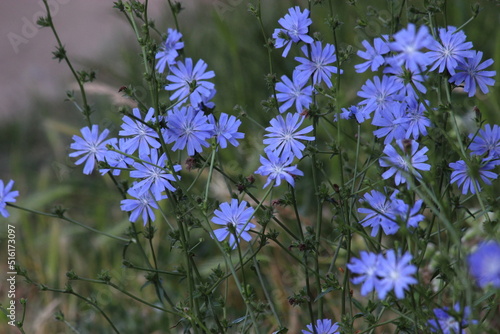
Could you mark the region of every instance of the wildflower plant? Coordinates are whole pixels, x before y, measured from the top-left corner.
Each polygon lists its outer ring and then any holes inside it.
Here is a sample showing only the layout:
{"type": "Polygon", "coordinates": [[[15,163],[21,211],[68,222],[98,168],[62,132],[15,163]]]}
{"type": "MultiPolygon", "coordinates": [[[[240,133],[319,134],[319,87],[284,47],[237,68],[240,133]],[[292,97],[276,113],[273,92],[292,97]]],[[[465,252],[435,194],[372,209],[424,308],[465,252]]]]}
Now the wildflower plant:
{"type": "MultiPolygon", "coordinates": [[[[148,13],[148,1],[116,1],[114,7],[126,18],[137,37],[148,95],[139,98],[130,87],[122,90],[135,106],[122,108],[119,123],[105,129],[99,120],[107,110],[91,109],[86,93],[86,77],[75,69],[58,35],[47,0],[42,0],[48,13],[38,23],[54,31],[58,45],[55,57],[69,65],[80,88],[80,97],[70,96],[85,120],[69,146],[74,169],[81,170],[91,182],[100,182],[117,189],[105,195],[112,198],[117,221],[102,229],[83,223],[59,206],[50,213],[24,207],[23,193],[14,188],[14,181],[0,180],[0,214],[7,218],[14,209],[69,222],[110,239],[123,260],[115,267],[135,277],[129,284],[117,284],[120,278],[97,272],[82,274],[68,271],[64,289],[40,282],[23,267],[16,267],[18,274],[44,291],[69,294],[81,300],[99,315],[102,332],[129,333],[128,321],[114,313],[114,309],[78,292],[76,281],[92,290],[98,284],[113,291],[113,298],[133,300],[134,313],[145,314],[137,332],[221,333],[325,333],[418,332],[459,333],[491,332],[496,320],[493,313],[499,307],[500,270],[498,172],[500,161],[500,130],[493,120],[485,120],[476,106],[476,122],[467,120],[461,104],[496,89],[494,59],[467,37],[466,29],[480,13],[475,6],[470,19],[457,27],[446,25],[446,9],[438,2],[411,10],[401,0],[377,36],[360,41],[358,50],[341,38],[344,27],[335,13],[333,1],[300,1],[269,25],[261,1],[250,2],[248,7],[263,38],[266,75],[267,93],[245,108],[236,97],[215,86],[216,67],[202,59],[191,58],[192,43],[179,25],[182,5],[168,0],[173,18],[163,35],[148,13]],[[327,33],[322,25],[318,15],[325,15],[327,33]]],[[[201,57],[220,50],[211,48],[198,50],[201,57]]],[[[114,308],[126,308],[119,301],[114,308]]]]}

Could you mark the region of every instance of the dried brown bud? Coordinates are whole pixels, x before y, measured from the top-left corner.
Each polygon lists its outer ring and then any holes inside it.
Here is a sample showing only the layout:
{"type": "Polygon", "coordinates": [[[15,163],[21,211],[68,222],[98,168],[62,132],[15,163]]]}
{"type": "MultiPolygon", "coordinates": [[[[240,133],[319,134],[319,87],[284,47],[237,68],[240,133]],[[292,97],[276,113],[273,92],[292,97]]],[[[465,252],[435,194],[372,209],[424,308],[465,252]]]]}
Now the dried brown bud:
{"type": "Polygon", "coordinates": [[[193,157],[188,157],[185,163],[186,165],[187,170],[190,171],[195,168],[196,168],[196,159],[193,157]]]}
{"type": "Polygon", "coordinates": [[[236,186],[238,191],[241,193],[246,189],[246,186],[244,184],[238,183],[236,186]]]}
{"type": "Polygon", "coordinates": [[[402,143],[403,143],[403,147],[404,153],[411,153],[412,149],[412,140],[408,139],[404,139],[402,143]]]}
{"type": "Polygon", "coordinates": [[[280,199],[276,199],[272,201],[272,206],[278,206],[282,204],[282,200],[280,199]]]}
{"type": "Polygon", "coordinates": [[[253,184],[255,181],[255,177],[253,175],[249,175],[251,176],[246,177],[246,180],[250,183],[248,184],[253,184]]]}
{"type": "Polygon", "coordinates": [[[477,119],[481,119],[482,115],[480,110],[476,105],[475,107],[474,105],[473,110],[475,114],[477,119]]]}

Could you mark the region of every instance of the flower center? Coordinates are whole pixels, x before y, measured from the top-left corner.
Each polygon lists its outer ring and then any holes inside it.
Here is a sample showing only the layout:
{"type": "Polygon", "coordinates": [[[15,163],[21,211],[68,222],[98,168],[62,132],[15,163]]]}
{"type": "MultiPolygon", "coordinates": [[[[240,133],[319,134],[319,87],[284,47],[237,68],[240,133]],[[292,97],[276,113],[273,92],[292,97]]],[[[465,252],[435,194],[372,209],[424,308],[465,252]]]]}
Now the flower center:
{"type": "Polygon", "coordinates": [[[416,49],[414,45],[412,44],[408,45],[405,49],[405,53],[410,55],[414,53],[415,53],[416,49]]]}
{"type": "Polygon", "coordinates": [[[397,270],[393,270],[392,272],[391,270],[390,276],[388,276],[392,279],[391,280],[395,282],[399,280],[400,275],[398,271],[397,270]]]}

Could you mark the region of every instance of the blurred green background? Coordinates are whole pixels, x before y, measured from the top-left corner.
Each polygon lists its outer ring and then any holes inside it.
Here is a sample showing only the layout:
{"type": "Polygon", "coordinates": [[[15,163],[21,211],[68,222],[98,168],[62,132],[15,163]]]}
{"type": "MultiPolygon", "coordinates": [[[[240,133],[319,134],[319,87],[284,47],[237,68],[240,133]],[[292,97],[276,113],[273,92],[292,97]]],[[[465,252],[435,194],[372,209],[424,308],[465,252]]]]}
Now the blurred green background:
{"type": "MultiPolygon", "coordinates": [[[[25,9],[8,17],[13,26],[1,28],[9,44],[2,51],[3,72],[11,71],[8,64],[17,64],[19,77],[13,78],[24,89],[9,93],[9,107],[1,110],[0,137],[0,177],[4,182],[13,179],[20,194],[17,205],[48,212],[58,205],[67,209],[68,216],[101,230],[120,235],[130,225],[119,207],[120,196],[109,179],[98,175],[84,176],[68,155],[72,135],[77,133],[86,123],[71,103],[64,101],[66,89],[77,90],[65,65],[49,58],[55,42],[48,29],[41,30],[14,52],[8,33],[13,32],[22,36],[23,17],[31,18],[41,7],[25,9]],[[32,49],[39,37],[45,41],[32,49]],[[27,57],[25,53],[34,53],[33,57],[27,57]]],[[[235,105],[239,105],[248,115],[264,126],[271,117],[263,111],[261,104],[269,95],[264,78],[269,71],[267,52],[258,22],[248,11],[248,1],[226,0],[193,1],[181,1],[185,9],[179,16],[180,29],[184,35],[186,57],[205,60],[216,75],[214,81],[218,92],[215,99],[217,110],[232,113],[235,105]]],[[[91,68],[97,70],[97,79],[87,87],[94,110],[93,120],[102,127],[107,127],[116,135],[119,129],[121,116],[118,112],[119,106],[132,107],[134,103],[118,94],[119,86],[130,85],[136,87],[139,97],[146,97],[138,48],[128,25],[118,12],[113,10],[111,0],[94,5],[106,15],[98,14],[80,0],[59,1],[59,13],[53,18],[71,57],[79,69],[91,68]],[[85,24],[97,29],[91,33],[85,28],[85,24]],[[64,18],[73,14],[74,20],[64,18]]],[[[98,236],[66,222],[10,209],[11,216],[7,219],[1,218],[0,237],[1,271],[6,273],[5,244],[7,222],[16,225],[17,263],[26,268],[33,279],[54,288],[63,288],[66,282],[66,271],[73,270],[80,276],[94,278],[103,270],[109,270],[113,279],[124,287],[154,302],[154,292],[150,287],[140,288],[145,283],[144,274],[122,268],[122,246],[119,242],[98,236]]],[[[64,313],[68,322],[82,333],[108,333],[108,327],[102,317],[82,302],[71,296],[39,291],[18,278],[16,296],[28,299],[25,329],[30,333],[69,333],[69,327],[53,318],[58,309],[64,313]]],[[[175,331],[162,313],[155,312],[105,287],[77,282],[73,287],[81,294],[94,297],[125,333],[169,333],[175,331]]],[[[385,25],[390,16],[390,1],[353,1],[332,1],[337,18],[343,22],[337,36],[341,48],[353,47],[355,53],[361,41],[389,32],[385,25]]],[[[479,1],[482,11],[464,30],[476,49],[484,52],[484,59],[495,58],[494,69],[500,74],[500,9],[498,1],[479,1]]],[[[304,325],[296,320],[300,310],[287,304],[287,298],[300,280],[300,276],[271,247],[263,255],[263,266],[269,265],[266,274],[276,278],[269,283],[273,294],[280,302],[278,307],[287,317],[283,320],[293,332],[304,325]]],[[[232,151],[232,169],[247,176],[257,169],[263,131],[243,117],[243,128],[247,135],[239,148],[232,151]]],[[[487,98],[463,99],[464,126],[474,127],[472,107],[477,105],[489,123],[500,123],[500,88],[497,83],[487,98]]],[[[346,107],[357,102],[356,92],[371,74],[357,75],[351,68],[361,60],[354,55],[343,67],[339,105],[346,107]]],[[[307,6],[307,1],[262,1],[265,32],[269,38],[288,8],[294,5],[307,6]]],[[[446,21],[439,15],[438,24],[459,26],[470,18],[472,1],[448,1],[446,21]]],[[[159,230],[156,240],[162,268],[173,271],[181,253],[171,250],[165,230],[158,226],[159,230]]],[[[166,1],[152,1],[152,15],[160,32],[175,26],[166,1]]],[[[319,5],[313,7],[313,30],[320,31],[324,40],[331,42],[332,36],[324,22],[328,9],[328,1],[317,1],[319,5]]],[[[284,62],[280,50],[273,52],[274,71],[278,77],[291,74],[299,52],[296,48],[284,62]]],[[[207,256],[203,267],[208,272],[221,258],[207,256]]],[[[183,283],[173,279],[165,284],[174,292],[183,283]]],[[[2,280],[0,302],[7,303],[5,287],[2,280]]],[[[407,1],[407,5],[422,8],[424,1],[407,1]]],[[[0,315],[0,327],[9,331],[5,318],[0,315]]],[[[8,86],[12,73],[3,76],[3,87],[8,86]]],[[[7,22],[7,11],[0,11],[0,19],[7,22]]]]}

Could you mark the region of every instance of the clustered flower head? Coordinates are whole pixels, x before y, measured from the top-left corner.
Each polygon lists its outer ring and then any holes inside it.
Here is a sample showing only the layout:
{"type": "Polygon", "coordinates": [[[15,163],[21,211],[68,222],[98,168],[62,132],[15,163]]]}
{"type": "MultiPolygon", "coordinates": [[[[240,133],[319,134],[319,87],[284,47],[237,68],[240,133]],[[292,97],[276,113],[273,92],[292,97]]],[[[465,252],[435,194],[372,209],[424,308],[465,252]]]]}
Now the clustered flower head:
{"type": "Polygon", "coordinates": [[[385,299],[389,292],[394,292],[397,299],[404,299],[405,291],[408,290],[410,285],[418,283],[414,276],[417,271],[417,267],[409,262],[413,259],[411,254],[407,252],[401,255],[399,251],[397,252],[391,248],[384,254],[378,254],[361,251],[361,259],[353,258],[347,266],[352,273],[356,275],[351,281],[355,284],[363,283],[360,294],[364,295],[376,291],[380,299],[385,299]]]}
{"type": "MultiPolygon", "coordinates": [[[[166,39],[155,56],[155,70],[167,80],[164,88],[173,104],[164,110],[134,108],[123,116],[119,138],[108,138],[110,132],[107,128],[100,132],[98,124],[81,128],[81,136],[74,135],[69,156],[77,158],[75,165],[84,164],[83,174],[91,174],[98,163],[99,172],[116,176],[126,171],[131,181],[125,190],[128,198],[122,200],[120,206],[133,224],[142,218],[144,224],[155,222],[160,201],[169,198],[179,185],[181,166],[169,160],[166,150],[183,151],[192,158],[200,156],[208,147],[225,149],[230,145],[237,147],[246,134],[238,130],[242,123],[237,117],[224,113],[215,113],[215,85],[210,80],[216,76],[205,61],[177,57],[184,46],[181,33],[174,29],[168,29],[166,39]]],[[[354,120],[359,123],[371,119],[374,137],[383,142],[383,153],[379,158],[379,166],[387,169],[380,175],[383,180],[393,179],[394,187],[406,184],[408,189],[423,180],[422,173],[432,170],[427,158],[428,146],[420,146],[432,126],[429,114],[435,109],[421,95],[427,93],[426,83],[431,72],[445,73],[450,84],[460,88],[472,98],[479,89],[484,95],[495,82],[496,71],[487,70],[493,63],[492,59],[483,60],[483,52],[473,50],[464,32],[452,26],[431,32],[428,27],[410,24],[391,36],[385,35],[361,43],[366,51],[360,50],[356,54],[365,61],[355,66],[357,73],[380,71],[365,82],[356,94],[362,100],[334,115],[335,122],[354,120]]],[[[299,44],[303,56],[294,58],[297,65],[292,73],[282,75],[274,87],[277,115],[270,120],[263,142],[266,146],[256,173],[267,178],[263,188],[271,184],[277,187],[283,183],[295,188],[295,178],[305,175],[295,163],[306,158],[311,151],[306,149],[308,142],[315,142],[316,129],[311,125],[302,126],[314,101],[324,93],[335,92],[333,76],[342,74],[335,46],[313,38],[310,29],[312,23],[309,10],[295,6],[279,22],[281,27],[275,29],[273,35],[275,49],[283,48],[282,56],[286,58],[293,46],[299,44]]],[[[374,292],[382,301],[390,295],[400,300],[417,282],[417,269],[410,251],[387,249],[379,253],[361,251],[358,257],[351,257],[347,266],[352,275],[352,283],[361,285],[360,293],[364,296],[374,292]]],[[[500,163],[500,126],[487,124],[469,137],[468,156],[448,164],[449,182],[459,187],[463,195],[480,193],[484,184],[489,185],[499,176],[494,170],[500,163]]],[[[395,235],[404,225],[413,232],[425,218],[423,214],[424,200],[403,198],[400,190],[372,189],[362,196],[357,212],[365,216],[358,219],[361,226],[371,228],[370,235],[375,238],[382,231],[384,235],[395,235]]],[[[244,241],[250,242],[257,226],[251,222],[256,211],[245,201],[234,198],[219,205],[210,221],[221,227],[209,232],[219,243],[227,240],[230,248],[235,249],[244,241]]],[[[500,244],[494,240],[480,244],[467,258],[469,272],[481,289],[500,288],[500,244]]],[[[456,303],[452,310],[447,307],[435,308],[427,326],[432,332],[465,333],[463,328],[477,322],[471,319],[470,307],[463,307],[456,303]]],[[[334,334],[340,331],[339,324],[329,319],[320,319],[307,325],[302,334],[334,334]]],[[[8,217],[7,204],[15,202],[19,192],[12,190],[14,181],[0,181],[0,215],[8,217]]]]}
{"type": "MultiPolygon", "coordinates": [[[[392,141],[412,138],[416,140],[420,137],[427,135],[427,128],[432,125],[427,115],[429,107],[428,101],[424,101],[426,108],[420,99],[419,94],[425,94],[427,90],[425,84],[427,76],[422,73],[433,71],[440,73],[447,71],[450,76],[448,81],[457,86],[463,86],[463,90],[470,96],[475,95],[478,86],[483,93],[488,93],[488,86],[492,86],[495,82],[496,71],[485,70],[494,63],[492,59],[481,62],[483,53],[472,50],[472,43],[466,41],[465,33],[452,26],[438,29],[436,34],[439,38],[435,40],[427,27],[411,24],[391,36],[385,35],[375,38],[372,45],[369,41],[361,41],[366,51],[359,50],[357,55],[367,61],[355,66],[357,72],[362,73],[368,70],[375,72],[382,68],[383,76],[377,76],[367,80],[358,93],[363,100],[359,102],[357,108],[342,109],[340,119],[355,119],[359,124],[370,118],[372,113],[376,112],[371,123],[379,128],[374,132],[377,137],[384,138],[384,144],[389,145],[392,141]]],[[[335,121],[339,120],[336,114],[335,121]]]]}
{"type": "Polygon", "coordinates": [[[222,112],[217,120],[213,112],[215,105],[213,101],[216,91],[213,83],[208,80],[215,76],[214,71],[207,71],[208,66],[202,59],[194,63],[192,59],[177,60],[178,53],[184,46],[181,33],[169,28],[166,41],[156,55],[156,70],[162,74],[168,69],[166,90],[172,92],[169,100],[176,101],[172,108],[162,114],[150,107],[146,113],[135,107],[130,114],[124,115],[119,138],[106,139],[109,134],[107,129],[100,133],[97,125],[80,129],[83,137],[73,136],[74,142],[70,146],[75,152],[70,153],[70,157],[81,157],[74,163],[78,165],[85,162],[84,173],[89,174],[93,171],[96,162],[100,163],[100,173],[105,174],[110,172],[115,176],[119,176],[122,170],[128,170],[133,181],[127,192],[131,198],[122,200],[121,210],[130,212],[129,219],[134,223],[141,215],[145,224],[149,221],[154,221],[155,217],[153,209],[158,209],[158,202],[169,197],[168,193],[177,190],[172,183],[180,179],[181,166],[168,162],[167,155],[163,150],[161,142],[172,145],[172,151],[185,149],[190,156],[200,153],[210,145],[209,140],[213,137],[219,147],[226,148],[228,142],[234,146],[238,146],[238,140],[245,136],[237,130],[242,123],[234,116],[222,112]]]}
{"type": "Polygon", "coordinates": [[[390,197],[376,190],[372,190],[370,193],[366,193],[361,201],[367,207],[360,207],[357,211],[367,215],[360,222],[363,226],[372,228],[371,236],[376,236],[381,228],[385,235],[391,235],[396,233],[400,227],[400,222],[404,223],[409,227],[416,228],[425,217],[419,213],[423,203],[421,199],[416,201],[412,207],[401,199],[397,198],[399,191],[395,190],[390,197]]]}
{"type": "Polygon", "coordinates": [[[302,13],[299,7],[289,8],[289,13],[279,20],[279,22],[283,28],[276,28],[272,36],[275,40],[275,47],[280,48],[285,47],[282,56],[286,58],[291,48],[292,44],[301,42],[306,43],[300,48],[305,57],[294,57],[300,64],[296,66],[292,74],[292,81],[288,76],[283,75],[280,82],[277,83],[275,88],[277,101],[283,103],[279,108],[280,113],[285,112],[295,104],[296,110],[299,114],[313,102],[313,96],[316,92],[315,86],[324,83],[329,88],[333,88],[331,76],[335,74],[342,74],[343,70],[331,65],[337,61],[336,49],[334,45],[327,43],[323,46],[322,41],[316,41],[310,36],[308,27],[313,23],[309,16],[309,10],[305,8],[302,13]],[[307,84],[311,79],[313,85],[307,84]]]}

